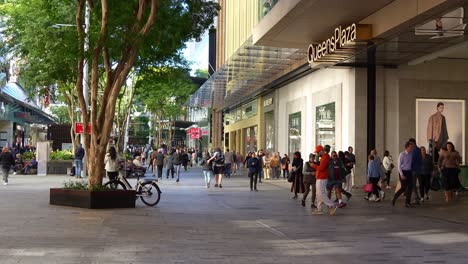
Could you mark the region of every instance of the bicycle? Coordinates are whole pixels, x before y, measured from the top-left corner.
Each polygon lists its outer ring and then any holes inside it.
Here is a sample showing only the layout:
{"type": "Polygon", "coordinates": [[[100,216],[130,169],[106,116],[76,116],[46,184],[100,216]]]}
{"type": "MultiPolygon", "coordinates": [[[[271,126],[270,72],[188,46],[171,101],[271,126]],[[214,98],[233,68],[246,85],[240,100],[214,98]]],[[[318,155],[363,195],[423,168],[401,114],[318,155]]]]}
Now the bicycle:
{"type": "Polygon", "coordinates": [[[141,175],[137,174],[137,182],[134,188],[131,184],[130,184],[124,175],[120,175],[115,179],[108,182],[104,184],[105,187],[109,187],[112,189],[119,189],[124,190],[131,189],[136,190],[136,199],[140,198],[142,202],[148,206],[153,206],[157,205],[160,200],[160,196],[162,192],[157,184],[154,180],[139,180],[140,176],[141,175]]]}

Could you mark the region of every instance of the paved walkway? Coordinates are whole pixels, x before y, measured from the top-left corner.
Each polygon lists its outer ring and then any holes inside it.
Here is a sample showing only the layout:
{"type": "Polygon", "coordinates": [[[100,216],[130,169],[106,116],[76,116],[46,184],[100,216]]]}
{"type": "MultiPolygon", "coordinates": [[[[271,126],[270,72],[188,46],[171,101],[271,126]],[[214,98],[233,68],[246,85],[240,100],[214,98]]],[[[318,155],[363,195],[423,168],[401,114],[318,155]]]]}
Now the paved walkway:
{"type": "Polygon", "coordinates": [[[200,168],[182,172],[181,183],[164,179],[160,184],[163,193],[161,201],[157,207],[146,207],[138,200],[136,209],[90,210],[48,205],[48,188],[62,185],[64,181],[74,178],[65,176],[12,176],[8,186],[0,186],[0,263],[295,263],[467,263],[468,253],[468,196],[449,206],[443,205],[441,195],[435,194],[432,201],[420,207],[411,209],[404,208],[402,200],[393,209],[388,199],[380,203],[369,203],[363,200],[360,190],[356,190],[349,206],[338,210],[335,216],[316,216],[310,214],[310,207],[303,208],[298,200],[292,200],[288,184],[283,180],[270,181],[259,185],[260,192],[249,192],[247,176],[236,176],[224,182],[223,189],[203,187],[200,168]]]}

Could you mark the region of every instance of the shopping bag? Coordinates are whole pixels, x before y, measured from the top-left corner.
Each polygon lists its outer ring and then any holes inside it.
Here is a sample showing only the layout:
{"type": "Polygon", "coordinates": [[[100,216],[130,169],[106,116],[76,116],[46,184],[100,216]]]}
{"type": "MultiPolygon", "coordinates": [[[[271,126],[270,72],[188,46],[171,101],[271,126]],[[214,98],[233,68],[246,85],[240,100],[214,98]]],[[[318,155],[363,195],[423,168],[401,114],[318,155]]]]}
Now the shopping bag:
{"type": "Polygon", "coordinates": [[[363,188],[363,189],[365,193],[369,193],[373,192],[373,184],[371,183],[367,183],[369,184],[365,184],[363,188]]]}

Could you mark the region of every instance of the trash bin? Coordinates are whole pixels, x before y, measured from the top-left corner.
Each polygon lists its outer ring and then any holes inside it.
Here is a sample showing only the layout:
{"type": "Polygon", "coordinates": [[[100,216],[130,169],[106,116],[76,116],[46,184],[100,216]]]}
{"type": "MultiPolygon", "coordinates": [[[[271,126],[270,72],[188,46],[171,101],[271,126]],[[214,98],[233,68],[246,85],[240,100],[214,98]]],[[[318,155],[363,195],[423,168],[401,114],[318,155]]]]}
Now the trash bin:
{"type": "Polygon", "coordinates": [[[468,187],[468,165],[463,165],[461,166],[460,167],[460,174],[461,182],[464,187],[468,187]]]}

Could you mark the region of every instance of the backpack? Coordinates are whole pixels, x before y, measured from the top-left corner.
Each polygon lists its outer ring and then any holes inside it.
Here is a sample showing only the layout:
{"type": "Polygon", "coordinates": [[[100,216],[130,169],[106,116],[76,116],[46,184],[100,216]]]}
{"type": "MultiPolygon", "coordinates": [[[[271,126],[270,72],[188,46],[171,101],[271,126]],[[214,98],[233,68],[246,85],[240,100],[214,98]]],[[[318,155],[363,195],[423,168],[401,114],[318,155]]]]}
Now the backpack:
{"type": "Polygon", "coordinates": [[[224,156],[225,155],[220,154],[216,160],[215,161],[215,166],[221,167],[224,166],[224,161],[225,163],[224,156]]]}

